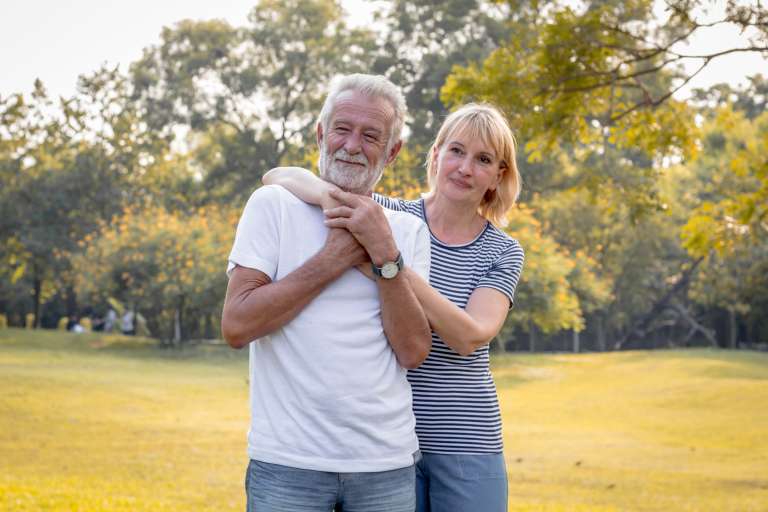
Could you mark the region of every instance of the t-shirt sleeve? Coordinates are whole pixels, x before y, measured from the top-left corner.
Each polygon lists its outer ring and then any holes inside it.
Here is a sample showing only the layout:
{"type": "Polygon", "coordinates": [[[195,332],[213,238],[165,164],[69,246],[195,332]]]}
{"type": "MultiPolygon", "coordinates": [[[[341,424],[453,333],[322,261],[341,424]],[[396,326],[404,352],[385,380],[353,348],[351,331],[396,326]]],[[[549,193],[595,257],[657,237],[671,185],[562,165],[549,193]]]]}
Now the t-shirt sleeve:
{"type": "Polygon", "coordinates": [[[404,203],[402,199],[388,197],[377,193],[374,193],[372,197],[378,203],[385,208],[390,210],[399,211],[405,211],[404,203]]]}
{"type": "Polygon", "coordinates": [[[234,243],[228,259],[227,274],[229,276],[236,265],[261,271],[274,280],[276,274],[280,243],[279,233],[280,217],[280,191],[278,186],[265,186],[256,190],[249,199],[238,223],[234,243]]]}
{"type": "Polygon", "coordinates": [[[418,221],[419,226],[415,238],[415,244],[414,257],[410,267],[415,272],[427,282],[429,282],[429,276],[431,261],[431,243],[429,230],[427,226],[424,222],[418,221]]]}
{"type": "Polygon", "coordinates": [[[511,240],[509,245],[499,256],[493,263],[488,271],[479,281],[477,288],[482,287],[496,289],[505,295],[510,300],[510,309],[514,303],[514,293],[522,271],[524,260],[524,252],[519,243],[515,240],[511,240]]]}

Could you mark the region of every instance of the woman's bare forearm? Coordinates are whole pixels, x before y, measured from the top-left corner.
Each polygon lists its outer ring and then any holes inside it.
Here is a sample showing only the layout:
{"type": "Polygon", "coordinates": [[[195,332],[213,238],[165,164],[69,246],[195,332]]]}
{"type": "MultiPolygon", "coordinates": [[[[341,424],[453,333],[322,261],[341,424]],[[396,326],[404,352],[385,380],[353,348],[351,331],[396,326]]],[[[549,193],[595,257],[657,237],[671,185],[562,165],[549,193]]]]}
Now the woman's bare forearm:
{"type": "Polygon", "coordinates": [[[262,182],[266,185],[277,185],[281,186],[306,203],[311,204],[324,206],[324,198],[327,198],[329,192],[337,187],[321,179],[310,171],[300,167],[278,167],[270,170],[262,177],[262,182]]]}
{"type": "Polygon", "coordinates": [[[476,290],[471,297],[466,310],[457,306],[429,285],[427,281],[411,270],[405,270],[414,292],[425,313],[433,331],[439,335],[448,346],[461,355],[468,355],[491,341],[501,329],[508,310],[508,300],[499,292],[484,288],[476,290]]]}

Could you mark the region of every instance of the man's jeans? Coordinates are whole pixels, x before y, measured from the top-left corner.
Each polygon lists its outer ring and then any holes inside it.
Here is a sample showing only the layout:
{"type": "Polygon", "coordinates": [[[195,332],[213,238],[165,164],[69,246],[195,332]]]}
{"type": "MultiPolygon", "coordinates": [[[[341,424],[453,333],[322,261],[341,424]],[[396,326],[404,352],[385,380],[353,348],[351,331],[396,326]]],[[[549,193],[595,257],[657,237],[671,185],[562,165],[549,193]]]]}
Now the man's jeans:
{"type": "Polygon", "coordinates": [[[382,472],[336,473],[300,469],[251,460],[246,473],[247,512],[330,512],[334,510],[346,512],[413,512],[415,508],[415,466],[382,472]]]}

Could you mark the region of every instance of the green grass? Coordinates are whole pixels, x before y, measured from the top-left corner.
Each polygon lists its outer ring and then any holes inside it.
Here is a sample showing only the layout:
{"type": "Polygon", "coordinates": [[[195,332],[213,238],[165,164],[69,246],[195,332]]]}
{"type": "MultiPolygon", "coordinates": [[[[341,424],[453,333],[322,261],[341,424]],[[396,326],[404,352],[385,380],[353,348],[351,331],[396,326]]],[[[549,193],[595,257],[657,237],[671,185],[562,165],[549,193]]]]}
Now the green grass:
{"type": "MultiPolygon", "coordinates": [[[[248,421],[246,353],[219,347],[179,351],[158,349],[148,340],[9,329],[0,331],[0,511],[239,511],[244,509],[245,433],[248,421]]],[[[496,357],[494,365],[504,417],[505,453],[509,472],[510,511],[768,511],[768,355],[742,352],[690,350],[576,355],[517,355],[496,357]]]]}

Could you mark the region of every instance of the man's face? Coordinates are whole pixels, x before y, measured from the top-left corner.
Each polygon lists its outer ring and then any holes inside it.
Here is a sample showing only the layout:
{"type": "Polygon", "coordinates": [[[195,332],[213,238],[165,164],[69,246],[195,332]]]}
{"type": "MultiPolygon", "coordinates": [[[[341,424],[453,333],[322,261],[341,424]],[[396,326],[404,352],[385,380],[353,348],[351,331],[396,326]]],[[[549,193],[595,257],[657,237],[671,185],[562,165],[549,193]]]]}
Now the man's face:
{"type": "Polygon", "coordinates": [[[394,157],[397,151],[386,153],[394,116],[393,108],[385,98],[372,98],[355,91],[344,91],[338,95],[327,128],[319,127],[320,159],[319,166],[321,177],[347,191],[362,194],[369,194],[381,175],[384,168],[394,157]]]}

